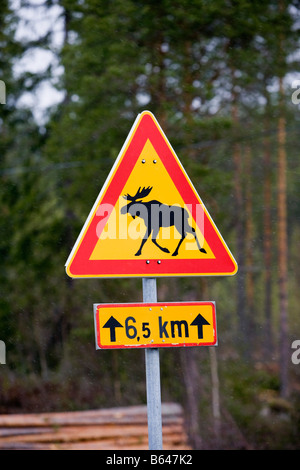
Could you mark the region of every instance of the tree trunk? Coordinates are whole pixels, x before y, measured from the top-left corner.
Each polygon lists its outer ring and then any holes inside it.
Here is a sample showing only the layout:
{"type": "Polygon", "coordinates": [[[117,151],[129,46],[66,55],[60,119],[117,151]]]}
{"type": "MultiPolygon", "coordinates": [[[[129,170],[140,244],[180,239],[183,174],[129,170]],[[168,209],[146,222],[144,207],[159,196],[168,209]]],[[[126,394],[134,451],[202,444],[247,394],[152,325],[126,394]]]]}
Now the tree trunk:
{"type": "Polygon", "coordinates": [[[279,83],[279,109],[278,132],[278,201],[277,205],[278,209],[278,259],[279,275],[278,279],[279,287],[279,298],[280,318],[279,322],[280,332],[280,345],[279,349],[280,359],[280,364],[281,396],[285,398],[288,396],[289,392],[288,370],[290,349],[288,343],[288,286],[287,281],[288,277],[287,270],[287,227],[286,182],[286,151],[285,147],[286,141],[286,122],[284,112],[284,99],[283,80],[280,76],[279,83]]]}
{"type": "Polygon", "coordinates": [[[244,242],[245,238],[244,215],[244,207],[242,177],[242,157],[240,144],[237,140],[238,117],[237,96],[234,87],[234,71],[232,71],[232,97],[231,114],[234,127],[233,157],[234,173],[234,194],[236,219],[236,245],[237,261],[239,268],[239,272],[237,278],[237,315],[239,320],[238,331],[238,341],[245,359],[249,357],[246,321],[245,283],[245,251],[244,242]]]}
{"type": "Polygon", "coordinates": [[[186,405],[188,421],[188,432],[190,444],[192,445],[193,449],[200,449],[202,444],[199,425],[199,407],[200,385],[200,379],[198,370],[197,361],[195,356],[196,352],[196,348],[181,348],[180,355],[186,394],[186,405]]]}
{"type": "Polygon", "coordinates": [[[245,172],[246,176],[245,187],[245,197],[246,195],[245,212],[246,216],[245,225],[246,271],[246,316],[249,347],[249,355],[251,358],[254,345],[255,327],[254,304],[254,284],[253,269],[254,265],[253,250],[254,246],[253,239],[254,234],[253,213],[252,181],[252,158],[250,146],[246,146],[245,151],[245,172]]]}
{"type": "Polygon", "coordinates": [[[213,427],[216,441],[219,443],[221,436],[220,429],[221,431],[221,423],[220,400],[219,378],[218,371],[218,366],[216,350],[214,347],[209,347],[210,363],[211,374],[212,392],[212,405],[213,423],[213,427]]]}
{"type": "Polygon", "coordinates": [[[264,135],[264,155],[263,159],[264,173],[264,202],[263,225],[264,265],[264,312],[265,316],[264,337],[264,355],[267,361],[271,359],[273,352],[272,315],[272,275],[272,241],[271,218],[271,203],[272,199],[271,172],[271,153],[269,132],[270,134],[269,122],[268,107],[267,105],[264,126],[265,137],[264,135]]]}

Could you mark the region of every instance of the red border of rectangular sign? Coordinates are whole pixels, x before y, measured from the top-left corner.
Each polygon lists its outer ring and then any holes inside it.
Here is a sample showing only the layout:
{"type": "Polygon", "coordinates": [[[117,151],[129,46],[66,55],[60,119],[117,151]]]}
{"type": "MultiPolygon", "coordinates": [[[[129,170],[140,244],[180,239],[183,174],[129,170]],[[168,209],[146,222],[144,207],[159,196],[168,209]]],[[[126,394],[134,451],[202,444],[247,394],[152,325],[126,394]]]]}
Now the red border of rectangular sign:
{"type": "Polygon", "coordinates": [[[158,348],[165,347],[163,348],[174,347],[182,347],[205,346],[217,346],[217,336],[216,313],[216,309],[215,302],[211,301],[192,301],[190,302],[166,302],[148,303],[106,304],[97,304],[97,310],[95,314],[96,319],[97,335],[97,345],[99,349],[135,349],[158,348]],[[172,344],[158,343],[146,345],[143,344],[139,345],[130,345],[126,346],[114,345],[109,346],[105,345],[101,345],[100,336],[100,332],[99,317],[98,313],[99,309],[104,308],[123,308],[146,307],[155,307],[178,306],[196,306],[198,305],[211,305],[213,310],[213,320],[214,338],[214,342],[204,343],[192,343],[172,344]]]}

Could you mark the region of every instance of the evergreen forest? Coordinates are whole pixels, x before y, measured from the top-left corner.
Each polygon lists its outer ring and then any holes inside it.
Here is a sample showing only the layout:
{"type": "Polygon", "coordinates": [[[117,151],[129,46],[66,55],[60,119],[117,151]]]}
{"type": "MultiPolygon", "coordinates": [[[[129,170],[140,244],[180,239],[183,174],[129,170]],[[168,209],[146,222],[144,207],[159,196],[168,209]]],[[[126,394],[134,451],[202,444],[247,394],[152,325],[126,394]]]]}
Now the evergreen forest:
{"type": "Polygon", "coordinates": [[[146,403],[144,349],[95,350],[93,303],[142,302],[142,279],[71,279],[65,272],[65,262],[138,114],[147,109],[154,114],[239,265],[235,276],[157,278],[158,302],[211,300],[216,302],[218,347],[160,348],[162,402],[178,402],[183,406],[190,443],[194,449],[298,449],[300,444],[300,158],[300,6],[297,0],[75,0],[2,0],[0,4],[0,103],[0,339],[6,346],[6,363],[0,365],[0,413],[23,413],[95,409],[146,403]]]}

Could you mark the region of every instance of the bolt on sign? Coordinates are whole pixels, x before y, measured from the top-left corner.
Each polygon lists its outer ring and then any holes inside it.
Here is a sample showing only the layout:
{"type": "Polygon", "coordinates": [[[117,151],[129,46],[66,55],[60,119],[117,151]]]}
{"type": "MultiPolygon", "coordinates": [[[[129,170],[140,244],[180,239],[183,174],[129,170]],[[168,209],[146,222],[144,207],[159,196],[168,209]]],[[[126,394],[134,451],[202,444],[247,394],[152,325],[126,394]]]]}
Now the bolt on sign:
{"type": "Polygon", "coordinates": [[[237,271],[237,264],[235,260],[186,173],[173,149],[154,116],[148,111],[144,111],[138,116],[102,189],[86,221],[66,263],[66,273],[73,278],[131,277],[191,276],[210,275],[234,275],[237,271]]]}
{"type": "Polygon", "coordinates": [[[96,349],[148,348],[186,346],[217,346],[216,314],[214,302],[175,302],[172,303],[94,304],[94,313],[96,344],[96,349]]]}

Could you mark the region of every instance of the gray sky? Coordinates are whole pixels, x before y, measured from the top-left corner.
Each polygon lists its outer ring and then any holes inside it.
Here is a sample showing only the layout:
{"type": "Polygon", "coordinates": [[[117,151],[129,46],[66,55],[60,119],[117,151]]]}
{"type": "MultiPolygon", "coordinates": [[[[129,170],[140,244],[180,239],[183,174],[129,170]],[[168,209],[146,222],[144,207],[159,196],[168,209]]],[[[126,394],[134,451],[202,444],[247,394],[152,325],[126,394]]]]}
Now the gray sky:
{"type": "Polygon", "coordinates": [[[50,51],[40,48],[33,48],[26,52],[21,60],[17,60],[14,66],[14,73],[17,75],[25,71],[36,73],[46,70],[50,63],[54,65],[54,75],[50,82],[46,81],[42,82],[34,93],[25,93],[19,101],[20,106],[29,106],[33,111],[35,117],[39,123],[44,124],[46,117],[46,112],[47,108],[61,101],[64,94],[56,90],[54,86],[63,70],[59,65],[55,54],[60,50],[63,39],[63,22],[59,17],[62,9],[57,5],[50,9],[43,6],[43,0],[31,0],[32,8],[20,8],[21,0],[11,0],[11,5],[20,19],[16,34],[16,39],[22,42],[30,40],[35,40],[43,36],[50,30],[54,32],[50,51]]]}

